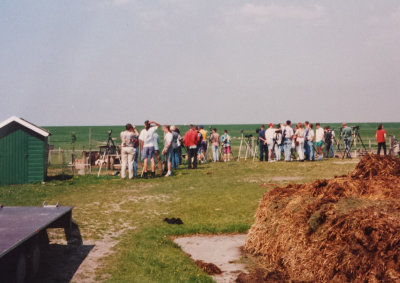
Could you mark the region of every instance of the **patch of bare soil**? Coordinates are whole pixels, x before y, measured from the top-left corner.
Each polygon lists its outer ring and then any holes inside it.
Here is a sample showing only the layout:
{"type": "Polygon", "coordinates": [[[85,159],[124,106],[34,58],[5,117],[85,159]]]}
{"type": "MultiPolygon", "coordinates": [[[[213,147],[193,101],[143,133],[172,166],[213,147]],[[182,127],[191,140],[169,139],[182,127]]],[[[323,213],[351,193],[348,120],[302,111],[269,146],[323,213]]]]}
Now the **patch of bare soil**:
{"type": "Polygon", "coordinates": [[[247,236],[243,234],[237,235],[229,235],[197,236],[182,237],[174,239],[174,242],[180,246],[184,252],[190,255],[195,262],[202,262],[201,266],[197,265],[211,275],[213,272],[212,278],[217,282],[234,282],[238,274],[242,272],[246,272],[246,265],[239,262],[242,255],[241,248],[244,244],[247,236]],[[215,272],[219,269],[221,273],[215,272]]]}
{"type": "Polygon", "coordinates": [[[212,263],[207,263],[201,260],[196,260],[195,263],[198,267],[205,271],[206,273],[210,275],[221,274],[222,272],[220,268],[214,264],[212,263]]]}
{"type": "Polygon", "coordinates": [[[263,176],[258,176],[260,177],[254,176],[248,178],[244,178],[244,181],[248,183],[260,183],[272,181],[280,182],[291,181],[299,181],[303,179],[303,177],[295,176],[278,176],[270,178],[263,176]]]}
{"type": "Polygon", "coordinates": [[[376,155],[367,155],[362,158],[354,170],[347,175],[327,180],[319,180],[306,184],[294,184],[276,188],[264,194],[255,216],[255,222],[250,229],[245,246],[245,250],[255,256],[264,269],[270,272],[251,276],[268,282],[268,274],[278,275],[284,279],[277,281],[328,282],[400,282],[400,159],[391,157],[380,157],[376,155]]]}

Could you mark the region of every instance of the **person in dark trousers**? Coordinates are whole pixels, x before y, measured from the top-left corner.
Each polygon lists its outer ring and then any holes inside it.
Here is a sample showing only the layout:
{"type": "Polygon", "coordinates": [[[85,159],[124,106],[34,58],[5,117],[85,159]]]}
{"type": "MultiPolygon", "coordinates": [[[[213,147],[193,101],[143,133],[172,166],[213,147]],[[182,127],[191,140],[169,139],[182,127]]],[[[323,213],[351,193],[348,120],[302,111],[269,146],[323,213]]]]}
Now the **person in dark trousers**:
{"type": "Polygon", "coordinates": [[[268,146],[265,139],[265,129],[264,125],[261,125],[259,130],[258,133],[259,152],[259,157],[260,161],[268,161],[268,146]]]}
{"type": "Polygon", "coordinates": [[[324,128],[324,144],[323,155],[325,158],[329,158],[332,146],[332,131],[329,125],[324,128]]]}
{"type": "Polygon", "coordinates": [[[350,159],[351,157],[351,138],[353,134],[352,128],[348,127],[346,123],[344,123],[342,124],[341,137],[343,137],[343,138],[345,146],[346,158],[350,159]]]}
{"type": "Polygon", "coordinates": [[[184,143],[187,149],[188,153],[188,169],[196,169],[197,167],[197,149],[198,139],[199,141],[198,133],[195,129],[193,125],[189,125],[189,131],[186,132],[184,138],[184,143]],[[193,167],[192,168],[192,163],[193,163],[193,167]],[[193,162],[192,161],[193,158],[193,162]]]}
{"type": "Polygon", "coordinates": [[[383,148],[384,155],[386,156],[386,130],[383,129],[383,125],[381,124],[379,124],[377,128],[376,137],[376,138],[378,145],[377,155],[380,155],[381,148],[383,148]]]}

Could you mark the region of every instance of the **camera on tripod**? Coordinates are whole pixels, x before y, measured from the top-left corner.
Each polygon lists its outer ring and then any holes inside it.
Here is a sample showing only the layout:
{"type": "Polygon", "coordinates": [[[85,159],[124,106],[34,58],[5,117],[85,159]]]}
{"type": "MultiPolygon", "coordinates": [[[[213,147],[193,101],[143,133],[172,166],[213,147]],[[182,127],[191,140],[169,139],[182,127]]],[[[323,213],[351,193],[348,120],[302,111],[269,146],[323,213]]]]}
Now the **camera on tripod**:
{"type": "Polygon", "coordinates": [[[247,135],[244,135],[246,136],[244,137],[249,139],[253,137],[253,135],[251,134],[247,135]]]}
{"type": "Polygon", "coordinates": [[[359,130],[360,126],[358,125],[350,127],[354,130],[359,130]]]}

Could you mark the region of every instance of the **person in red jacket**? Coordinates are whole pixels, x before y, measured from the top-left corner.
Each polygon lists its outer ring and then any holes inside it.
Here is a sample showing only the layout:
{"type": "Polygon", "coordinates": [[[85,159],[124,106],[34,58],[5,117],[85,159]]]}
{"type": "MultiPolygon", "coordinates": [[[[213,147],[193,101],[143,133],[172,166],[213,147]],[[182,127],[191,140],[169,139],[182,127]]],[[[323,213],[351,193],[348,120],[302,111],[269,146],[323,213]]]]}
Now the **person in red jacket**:
{"type": "Polygon", "coordinates": [[[193,159],[193,169],[197,169],[197,145],[199,141],[199,138],[197,130],[196,132],[193,125],[189,125],[189,129],[185,134],[184,139],[184,143],[187,149],[188,155],[188,169],[192,169],[192,157],[193,159]]]}
{"type": "Polygon", "coordinates": [[[382,147],[383,149],[384,155],[386,155],[386,132],[383,128],[383,125],[379,123],[376,134],[376,138],[378,145],[377,155],[380,155],[380,151],[382,147]]]}

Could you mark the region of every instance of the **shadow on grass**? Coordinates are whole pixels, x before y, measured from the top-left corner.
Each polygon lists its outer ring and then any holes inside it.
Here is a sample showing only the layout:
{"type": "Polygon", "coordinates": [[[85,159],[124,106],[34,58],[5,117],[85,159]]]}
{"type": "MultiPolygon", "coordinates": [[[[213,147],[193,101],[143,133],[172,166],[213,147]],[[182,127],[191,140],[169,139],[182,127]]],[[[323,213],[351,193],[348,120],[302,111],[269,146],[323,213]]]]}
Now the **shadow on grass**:
{"type": "Polygon", "coordinates": [[[47,176],[46,179],[47,182],[52,181],[60,181],[69,180],[73,178],[73,175],[63,174],[59,174],[57,175],[51,176],[47,176]]]}
{"type": "Polygon", "coordinates": [[[70,282],[79,267],[94,247],[94,245],[82,245],[78,246],[70,245],[50,244],[42,251],[41,258],[40,270],[38,274],[32,282],[36,283],[43,282],[55,282],[64,283],[70,282]]]}

